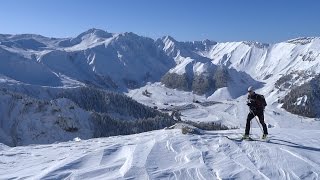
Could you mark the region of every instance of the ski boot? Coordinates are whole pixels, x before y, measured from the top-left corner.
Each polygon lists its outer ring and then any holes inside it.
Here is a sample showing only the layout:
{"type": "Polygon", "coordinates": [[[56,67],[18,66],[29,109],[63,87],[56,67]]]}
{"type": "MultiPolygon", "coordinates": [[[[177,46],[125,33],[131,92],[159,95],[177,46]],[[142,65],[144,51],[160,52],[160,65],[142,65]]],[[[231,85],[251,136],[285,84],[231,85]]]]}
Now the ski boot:
{"type": "Polygon", "coordinates": [[[267,138],[267,134],[263,134],[261,139],[266,140],[267,138]]]}
{"type": "Polygon", "coordinates": [[[246,134],[244,134],[242,138],[242,139],[247,140],[251,139],[250,138],[250,136],[246,134]]]}

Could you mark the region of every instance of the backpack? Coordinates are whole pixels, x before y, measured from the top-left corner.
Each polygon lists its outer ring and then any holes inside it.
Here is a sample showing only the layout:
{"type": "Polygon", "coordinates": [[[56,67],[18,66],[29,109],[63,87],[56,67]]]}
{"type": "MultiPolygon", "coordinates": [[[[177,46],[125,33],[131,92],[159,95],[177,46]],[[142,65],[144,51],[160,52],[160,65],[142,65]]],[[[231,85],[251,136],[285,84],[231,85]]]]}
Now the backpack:
{"type": "Polygon", "coordinates": [[[257,105],[260,107],[266,108],[264,107],[267,106],[266,100],[265,99],[263,95],[257,94],[257,105]]]}
{"type": "Polygon", "coordinates": [[[260,109],[264,109],[267,104],[265,99],[263,95],[258,94],[254,94],[252,97],[248,96],[249,101],[251,105],[249,106],[260,109]]]}

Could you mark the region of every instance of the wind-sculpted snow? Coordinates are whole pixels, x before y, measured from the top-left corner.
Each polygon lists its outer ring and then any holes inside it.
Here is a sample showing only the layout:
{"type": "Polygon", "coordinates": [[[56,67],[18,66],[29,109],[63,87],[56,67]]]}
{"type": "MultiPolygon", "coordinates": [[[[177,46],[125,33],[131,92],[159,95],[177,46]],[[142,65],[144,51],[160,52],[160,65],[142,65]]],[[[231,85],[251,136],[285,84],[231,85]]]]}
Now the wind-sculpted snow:
{"type": "Polygon", "coordinates": [[[269,142],[253,141],[245,141],[239,142],[228,139],[224,136],[237,136],[240,132],[236,130],[215,132],[207,132],[203,135],[182,135],[180,130],[162,130],[135,135],[114,137],[73,142],[69,142],[54,144],[11,148],[2,146],[0,179],[7,179],[15,178],[38,179],[144,179],[245,179],[319,179],[320,165],[319,157],[320,153],[319,138],[319,131],[302,130],[298,136],[294,130],[286,129],[273,130],[269,142]]]}

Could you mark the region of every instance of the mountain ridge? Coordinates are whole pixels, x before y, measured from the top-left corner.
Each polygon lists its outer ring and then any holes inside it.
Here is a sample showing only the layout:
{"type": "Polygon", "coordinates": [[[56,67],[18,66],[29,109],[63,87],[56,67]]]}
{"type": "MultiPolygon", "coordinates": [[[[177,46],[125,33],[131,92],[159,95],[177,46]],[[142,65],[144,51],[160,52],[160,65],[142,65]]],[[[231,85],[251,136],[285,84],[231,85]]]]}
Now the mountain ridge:
{"type": "MultiPolygon", "coordinates": [[[[132,32],[118,33],[111,33],[104,30],[92,28],[73,38],[49,38],[39,35],[0,35],[0,57],[5,60],[1,62],[0,74],[2,78],[1,83],[3,87],[7,83],[12,85],[13,80],[21,84],[54,87],[69,87],[88,86],[120,92],[127,92],[131,89],[143,87],[148,83],[161,82],[168,87],[193,92],[200,95],[213,96],[218,97],[221,88],[232,96],[224,97],[233,99],[244,95],[248,86],[263,87],[265,94],[275,101],[274,92],[282,92],[278,100],[282,98],[289,93],[290,89],[279,89],[275,85],[279,79],[297,71],[301,73],[314,72],[314,76],[320,72],[320,37],[306,37],[293,39],[274,44],[268,44],[251,41],[227,42],[219,42],[208,40],[179,42],[169,35],[156,39],[140,36],[132,32]],[[40,71],[42,75],[37,76],[40,71]]],[[[311,79],[298,79],[300,84],[311,79]]]]}

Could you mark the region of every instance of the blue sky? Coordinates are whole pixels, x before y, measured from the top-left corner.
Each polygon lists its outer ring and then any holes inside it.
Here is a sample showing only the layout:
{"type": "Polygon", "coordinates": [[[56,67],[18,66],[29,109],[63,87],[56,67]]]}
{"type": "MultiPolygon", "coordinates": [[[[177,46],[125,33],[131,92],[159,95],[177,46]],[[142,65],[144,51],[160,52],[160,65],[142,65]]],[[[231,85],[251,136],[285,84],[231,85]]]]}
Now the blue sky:
{"type": "Polygon", "coordinates": [[[320,1],[316,0],[81,0],[80,0],[2,0],[0,6],[0,34],[13,34],[28,33],[39,34],[51,37],[73,37],[90,28],[98,28],[106,30],[109,32],[133,32],[137,34],[154,38],[158,38],[166,35],[170,35],[180,41],[209,39],[219,41],[232,41],[249,40],[272,43],[303,36],[320,36],[320,1]]]}

